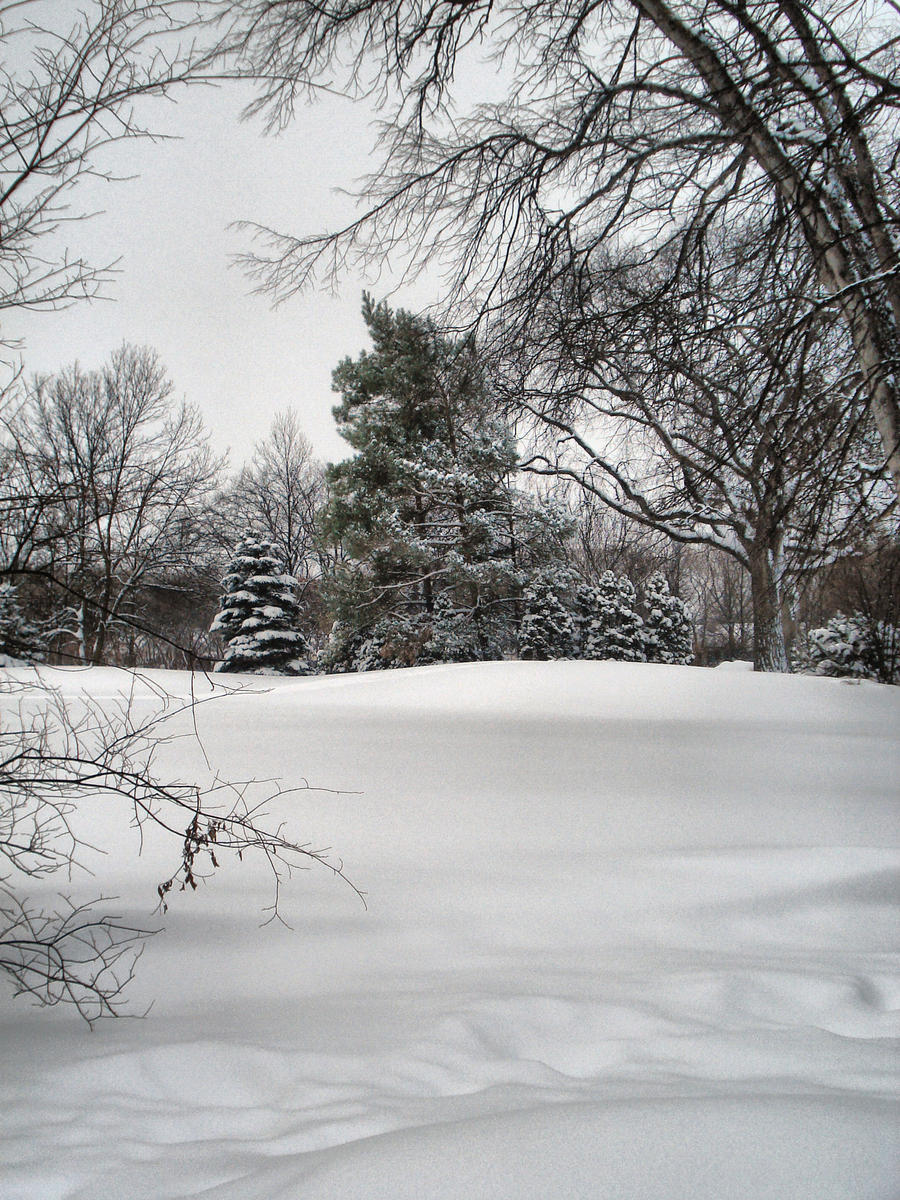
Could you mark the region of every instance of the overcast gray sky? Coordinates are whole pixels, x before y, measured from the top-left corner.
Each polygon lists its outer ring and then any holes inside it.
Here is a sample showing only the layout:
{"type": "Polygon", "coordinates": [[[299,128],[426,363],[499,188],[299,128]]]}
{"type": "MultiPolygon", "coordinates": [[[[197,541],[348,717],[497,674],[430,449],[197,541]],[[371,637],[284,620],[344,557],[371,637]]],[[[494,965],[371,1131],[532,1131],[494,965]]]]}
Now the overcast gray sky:
{"type": "MultiPolygon", "coordinates": [[[[54,371],[76,360],[85,368],[99,366],[123,340],[156,347],[179,395],[201,407],[217,451],[229,449],[232,466],[239,465],[257,439],[265,436],[275,412],[293,406],[320,456],[332,460],[345,457],[350,450],[336,433],[330,411],[337,398],[330,388],[331,371],[345,355],[356,355],[368,342],[360,314],[361,290],[367,285],[381,298],[389,283],[345,278],[339,296],[317,293],[300,296],[273,311],[267,298],[251,294],[251,283],[229,259],[248,244],[248,236],[228,226],[247,218],[293,233],[318,232],[355,213],[353,201],[335,193],[365,173],[374,136],[371,110],[333,97],[299,110],[294,124],[280,136],[264,136],[261,122],[238,122],[250,92],[228,85],[184,91],[177,102],[157,102],[148,109],[147,124],[179,140],[125,144],[112,149],[109,160],[118,172],[138,176],[125,182],[92,181],[72,197],[73,212],[103,210],[89,221],[66,227],[67,245],[96,263],[121,257],[120,273],[109,290],[111,300],[82,303],[57,313],[13,313],[4,320],[4,336],[24,339],[20,353],[28,373],[54,371]]],[[[436,299],[436,283],[423,281],[394,295],[396,304],[417,310],[436,299]]]]}

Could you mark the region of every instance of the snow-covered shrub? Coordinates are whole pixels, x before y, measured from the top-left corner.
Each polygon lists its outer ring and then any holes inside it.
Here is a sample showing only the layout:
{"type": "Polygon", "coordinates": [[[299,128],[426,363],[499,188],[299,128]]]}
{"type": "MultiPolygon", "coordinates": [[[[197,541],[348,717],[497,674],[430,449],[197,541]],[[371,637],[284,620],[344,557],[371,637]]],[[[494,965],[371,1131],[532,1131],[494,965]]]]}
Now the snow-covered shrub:
{"type": "Polygon", "coordinates": [[[644,587],[644,601],[647,613],[643,628],[645,656],[648,662],[682,665],[689,664],[693,659],[693,632],[686,606],[682,600],[672,594],[665,576],[660,572],[655,572],[644,587]]]}
{"type": "Polygon", "coordinates": [[[848,616],[838,612],[824,626],[809,631],[806,637],[806,644],[795,651],[794,660],[795,669],[825,676],[880,680],[884,682],[900,682],[900,636],[894,626],[884,622],[874,622],[863,614],[855,613],[848,616]]]}
{"type": "Polygon", "coordinates": [[[582,657],[589,659],[628,661],[634,662],[644,661],[643,621],[636,611],[636,596],[634,587],[626,577],[617,576],[611,571],[605,571],[596,588],[596,609],[586,623],[582,648],[582,657]]]}
{"type": "Polygon", "coordinates": [[[0,584],[0,665],[16,662],[29,662],[42,661],[45,654],[45,648],[37,626],[27,619],[21,609],[14,585],[8,581],[0,584]]]}
{"type": "Polygon", "coordinates": [[[308,672],[306,641],[297,628],[299,607],[296,590],[298,585],[296,578],[284,573],[273,544],[251,533],[240,543],[224,578],[220,609],[211,626],[211,632],[220,633],[227,644],[224,659],[217,667],[217,671],[299,675],[308,672]]]}
{"type": "Polygon", "coordinates": [[[386,617],[376,622],[371,631],[360,643],[352,660],[352,669],[360,672],[408,667],[435,660],[423,658],[423,650],[430,637],[430,625],[412,618],[398,617],[386,617]]]}
{"type": "Polygon", "coordinates": [[[572,612],[565,600],[565,585],[546,575],[538,574],[526,587],[523,598],[523,615],[519,630],[519,654],[522,659],[541,660],[554,660],[574,657],[577,649],[577,637],[575,620],[572,612]]]}
{"type": "Polygon", "coordinates": [[[319,671],[325,673],[344,673],[354,670],[354,660],[364,639],[360,636],[358,632],[341,620],[334,620],[327,641],[319,653],[316,666],[319,671]]]}
{"type": "Polygon", "coordinates": [[[439,593],[432,612],[406,616],[400,615],[384,617],[377,621],[366,636],[352,638],[339,652],[349,665],[340,669],[358,671],[388,669],[444,663],[477,661],[502,656],[492,641],[490,622],[476,622],[468,609],[455,607],[448,593],[439,593]]]}
{"type": "Polygon", "coordinates": [[[504,612],[501,618],[484,611],[474,612],[466,605],[455,603],[452,591],[446,590],[437,595],[430,621],[430,635],[424,646],[421,661],[456,663],[500,659],[503,655],[503,643],[507,618],[504,612]]]}

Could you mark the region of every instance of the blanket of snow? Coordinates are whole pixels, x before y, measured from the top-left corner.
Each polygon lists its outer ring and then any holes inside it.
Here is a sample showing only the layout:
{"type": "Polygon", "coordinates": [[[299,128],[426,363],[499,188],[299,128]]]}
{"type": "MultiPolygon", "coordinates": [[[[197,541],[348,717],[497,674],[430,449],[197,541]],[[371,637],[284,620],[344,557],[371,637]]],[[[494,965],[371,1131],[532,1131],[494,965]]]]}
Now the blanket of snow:
{"type": "MultiPolygon", "coordinates": [[[[834,680],[635,664],[570,662],[469,664],[354,676],[237,680],[245,689],[201,705],[196,716],[203,754],[185,719],[183,739],[163,747],[160,767],[185,777],[211,769],[234,779],[277,777],[336,790],[301,791],[277,804],[296,839],[334,849],[369,905],[321,867],[296,875],[280,899],[284,925],[263,925],[272,883],[261,865],[230,863],[195,894],[174,894],[163,933],[148,941],[131,994],[135,1010],[154,1002],[146,1019],[101,1022],[92,1033],[72,1012],[38,1010],[0,990],[0,1194],[7,1200],[130,1200],[193,1197],[246,1200],[894,1200],[899,1196],[897,870],[900,863],[900,689],[834,680]]],[[[120,896],[116,911],[152,924],[163,851],[151,838],[141,858],[129,822],[103,802],[82,818],[107,857],[90,862],[98,877],[76,887],[120,896]]],[[[129,683],[121,671],[97,669],[45,671],[66,694],[110,699],[129,683]]],[[[153,686],[188,695],[190,676],[156,671],[153,686]]]]}

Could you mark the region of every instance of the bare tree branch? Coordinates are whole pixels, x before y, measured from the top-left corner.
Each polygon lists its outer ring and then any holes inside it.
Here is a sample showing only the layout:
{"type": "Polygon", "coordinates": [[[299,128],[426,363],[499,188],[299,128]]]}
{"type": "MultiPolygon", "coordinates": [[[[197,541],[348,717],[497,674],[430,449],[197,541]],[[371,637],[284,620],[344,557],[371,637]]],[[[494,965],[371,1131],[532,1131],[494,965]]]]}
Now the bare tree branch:
{"type": "Polygon", "coordinates": [[[268,826],[265,810],[288,792],[266,782],[237,783],[214,778],[208,786],[162,778],[153,764],[162,746],[183,734],[183,718],[188,717],[196,732],[196,705],[228,701],[221,690],[204,699],[176,700],[148,679],[129,676],[130,688],[113,707],[65,697],[36,672],[27,679],[4,679],[0,692],[0,863],[6,869],[0,877],[0,970],[11,976],[18,991],[29,994],[43,1004],[72,1003],[87,1020],[118,1014],[143,940],[152,930],[136,928],[103,911],[104,900],[79,905],[63,896],[61,908],[52,911],[22,895],[28,881],[61,876],[69,882],[73,871],[84,869],[87,846],[77,829],[78,810],[109,801],[126,807],[137,829],[151,827],[164,833],[173,845],[173,868],[157,887],[159,905],[164,911],[173,890],[194,890],[229,857],[258,856],[269,866],[274,887],[270,919],[277,918],[280,888],[295,870],[322,865],[363,897],[328,851],[294,841],[282,825],[268,826]],[[137,691],[156,702],[138,716],[137,691]]]}
{"type": "Polygon", "coordinates": [[[780,224],[788,240],[803,249],[822,298],[840,313],[896,491],[900,489],[900,194],[897,168],[900,34],[895,4],[829,0],[811,9],[792,0],[770,2],[632,0],[464,0],[423,6],[404,0],[293,0],[223,0],[220,9],[230,23],[222,44],[261,88],[254,109],[266,111],[273,126],[289,119],[298,96],[316,81],[342,79],[348,91],[374,96],[386,114],[380,166],[363,190],[364,214],[341,231],[295,237],[261,229],[262,248],[252,267],[259,281],[278,300],[313,280],[362,264],[374,269],[392,255],[414,271],[431,260],[443,264],[448,288],[465,310],[485,316],[539,305],[561,271],[577,273],[606,245],[637,247],[648,265],[674,248],[680,264],[704,254],[710,231],[752,215],[762,229],[780,224]],[[514,93],[506,103],[456,108],[455,72],[478,51],[508,69],[514,93]]]}

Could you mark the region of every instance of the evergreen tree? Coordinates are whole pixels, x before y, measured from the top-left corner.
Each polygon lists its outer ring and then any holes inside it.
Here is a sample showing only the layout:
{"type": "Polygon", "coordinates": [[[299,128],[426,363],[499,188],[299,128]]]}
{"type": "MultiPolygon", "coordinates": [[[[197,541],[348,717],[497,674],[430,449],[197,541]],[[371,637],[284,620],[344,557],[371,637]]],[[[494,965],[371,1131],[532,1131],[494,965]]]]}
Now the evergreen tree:
{"type": "Polygon", "coordinates": [[[826,676],[877,680],[896,683],[900,678],[897,649],[900,642],[897,628],[886,622],[877,622],[859,612],[847,616],[839,611],[822,627],[811,630],[807,634],[805,647],[797,647],[792,664],[796,670],[826,676]]]}
{"type": "Polygon", "coordinates": [[[555,579],[545,573],[539,573],[526,587],[523,599],[523,614],[519,634],[519,654],[522,659],[535,660],[555,660],[575,657],[577,649],[576,621],[566,599],[566,579],[555,579]]]}
{"type": "Polygon", "coordinates": [[[597,589],[588,583],[580,582],[575,589],[573,600],[573,616],[575,627],[575,640],[577,657],[582,658],[587,657],[586,650],[589,632],[596,613],[600,606],[600,598],[597,589]]]}
{"type": "Polygon", "coordinates": [[[317,668],[324,673],[344,673],[356,668],[357,658],[365,639],[354,627],[340,620],[334,620],[326,642],[318,655],[317,668]]]}
{"type": "Polygon", "coordinates": [[[14,585],[9,582],[2,582],[0,586],[0,663],[15,661],[35,662],[42,661],[45,655],[43,640],[36,625],[29,621],[22,612],[14,585]]]}
{"type": "Polygon", "coordinates": [[[322,521],[326,534],[343,550],[343,559],[328,581],[327,598],[341,633],[329,648],[328,661],[335,668],[342,651],[349,656],[342,665],[352,669],[496,658],[515,645],[515,605],[537,564],[557,556],[567,521],[553,505],[539,505],[516,491],[511,482],[517,463],[515,443],[507,427],[491,411],[491,399],[472,339],[448,339],[429,320],[364,299],[363,313],[374,348],[339,364],[333,382],[343,401],[333,410],[341,433],[357,454],[329,469],[330,498],[322,521]]]}
{"type": "Polygon", "coordinates": [[[226,672],[300,675],[308,672],[306,642],[298,630],[299,604],[296,593],[297,581],[292,575],[285,574],[273,544],[250,532],[238,546],[223,581],[224,593],[210,631],[221,633],[226,643],[225,657],[215,670],[226,672]]]}
{"type": "Polygon", "coordinates": [[[655,572],[648,581],[644,590],[644,601],[647,613],[644,625],[644,642],[647,661],[670,664],[685,665],[693,661],[693,642],[692,627],[684,602],[676,596],[672,595],[667,581],[661,572],[655,572]]]}
{"type": "Polygon", "coordinates": [[[617,576],[611,571],[606,571],[600,579],[596,589],[597,606],[586,628],[582,652],[584,658],[635,662],[644,661],[643,632],[643,621],[635,610],[636,596],[634,587],[627,578],[617,576]]]}

